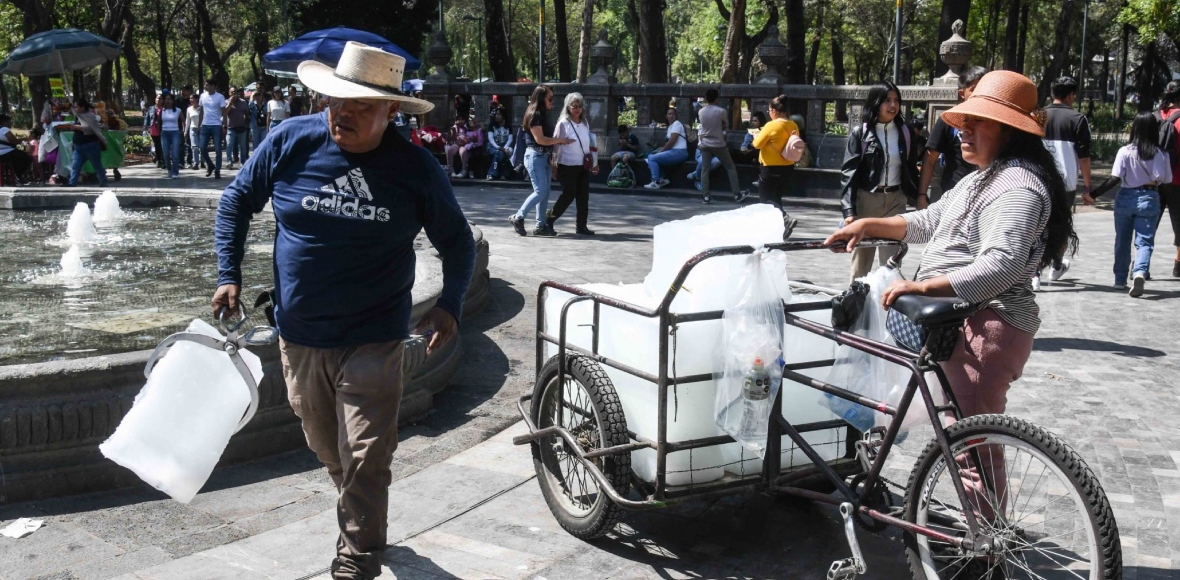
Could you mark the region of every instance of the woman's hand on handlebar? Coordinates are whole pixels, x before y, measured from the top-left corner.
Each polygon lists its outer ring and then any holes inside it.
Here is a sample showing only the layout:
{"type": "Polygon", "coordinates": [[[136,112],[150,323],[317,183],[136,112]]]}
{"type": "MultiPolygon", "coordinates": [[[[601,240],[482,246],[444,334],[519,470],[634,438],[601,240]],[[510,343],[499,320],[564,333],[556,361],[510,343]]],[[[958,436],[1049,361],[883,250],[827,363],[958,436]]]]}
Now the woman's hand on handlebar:
{"type": "Polygon", "coordinates": [[[926,294],[925,283],[902,279],[895,282],[884,291],[882,298],[882,307],[887,309],[891,307],[894,302],[898,297],[909,294],[926,294]]]}
{"type": "Polygon", "coordinates": [[[825,240],[824,245],[829,247],[833,252],[840,253],[851,252],[856,246],[865,236],[864,226],[865,222],[856,220],[854,216],[850,216],[844,220],[845,225],[841,228],[832,234],[825,240]]]}

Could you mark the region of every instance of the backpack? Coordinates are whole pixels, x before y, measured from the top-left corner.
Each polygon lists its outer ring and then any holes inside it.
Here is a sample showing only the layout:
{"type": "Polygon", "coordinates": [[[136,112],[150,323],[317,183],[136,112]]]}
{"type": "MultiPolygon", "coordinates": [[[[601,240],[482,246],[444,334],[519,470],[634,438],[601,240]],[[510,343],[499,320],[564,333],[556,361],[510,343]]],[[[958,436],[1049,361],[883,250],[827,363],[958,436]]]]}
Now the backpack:
{"type": "Polygon", "coordinates": [[[1180,135],[1178,135],[1175,125],[1176,121],[1180,118],[1180,111],[1173,112],[1167,119],[1163,119],[1162,114],[1162,110],[1155,112],[1155,116],[1161,121],[1158,144],[1161,149],[1169,154],[1171,165],[1175,167],[1180,159],[1180,135]]]}
{"type": "Polygon", "coordinates": [[[806,144],[797,132],[793,132],[789,137],[787,142],[781,153],[783,158],[793,163],[797,163],[801,160],[806,149],[806,144]]]}
{"type": "Polygon", "coordinates": [[[634,186],[636,181],[634,173],[628,165],[624,162],[620,161],[612,170],[608,177],[607,183],[608,187],[616,187],[621,188],[634,186]]]}

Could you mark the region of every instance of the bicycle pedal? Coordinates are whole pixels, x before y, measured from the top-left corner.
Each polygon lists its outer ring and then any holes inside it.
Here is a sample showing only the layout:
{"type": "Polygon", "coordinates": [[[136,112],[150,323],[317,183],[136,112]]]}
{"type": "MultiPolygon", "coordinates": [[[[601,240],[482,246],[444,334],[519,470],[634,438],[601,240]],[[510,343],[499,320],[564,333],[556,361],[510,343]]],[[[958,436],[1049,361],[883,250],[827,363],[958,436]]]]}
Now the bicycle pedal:
{"type": "Polygon", "coordinates": [[[858,575],[856,563],[854,558],[846,558],[846,559],[834,561],[831,565],[826,576],[827,580],[851,580],[858,575]]]}

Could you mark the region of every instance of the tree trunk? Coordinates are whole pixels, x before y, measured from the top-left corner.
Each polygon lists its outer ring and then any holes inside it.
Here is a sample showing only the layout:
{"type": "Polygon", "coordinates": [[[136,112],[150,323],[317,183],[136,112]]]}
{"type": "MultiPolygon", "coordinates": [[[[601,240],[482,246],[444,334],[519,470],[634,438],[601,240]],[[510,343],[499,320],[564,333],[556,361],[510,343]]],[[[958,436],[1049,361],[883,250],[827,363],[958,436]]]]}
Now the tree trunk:
{"type": "Polygon", "coordinates": [[[1008,0],[1007,22],[1005,34],[1005,52],[1003,66],[1005,70],[1020,72],[1017,68],[1020,39],[1020,28],[1021,0],[1008,0]]]}
{"type": "Polygon", "coordinates": [[[664,2],[660,0],[635,0],[638,14],[637,25],[640,53],[644,63],[640,73],[639,83],[663,83],[668,82],[667,68],[664,64],[668,62],[665,28],[663,20],[664,2]]]}
{"type": "Polygon", "coordinates": [[[493,80],[497,82],[517,82],[515,60],[512,55],[508,32],[509,29],[505,21],[503,0],[485,0],[485,40],[487,47],[487,54],[493,80]]]}
{"type": "Polygon", "coordinates": [[[1061,75],[1069,58],[1070,40],[1070,27],[1076,10],[1073,2],[1062,2],[1062,8],[1060,17],[1057,22],[1055,30],[1055,39],[1052,51],[1052,59],[1046,68],[1044,76],[1041,81],[1038,92],[1040,101],[1044,102],[1049,95],[1051,83],[1061,75]]]}
{"type": "Polygon", "coordinates": [[[1110,71],[1109,52],[1104,45],[1102,71],[1100,76],[1099,85],[1100,96],[1101,102],[1106,103],[1110,101],[1108,94],[1110,71]]]}
{"type": "Polygon", "coordinates": [[[824,30],[824,23],[823,21],[825,5],[824,0],[817,0],[816,5],[816,20],[813,27],[812,40],[808,59],[806,79],[806,84],[815,84],[816,80],[816,72],[818,57],[824,30]]]}
{"type": "Polygon", "coordinates": [[[113,90],[112,86],[113,80],[113,72],[114,62],[108,62],[101,65],[100,70],[98,92],[97,92],[99,100],[106,101],[111,101],[113,90]]]}
{"type": "Polygon", "coordinates": [[[634,54],[636,55],[636,68],[634,82],[639,82],[646,74],[645,69],[646,67],[642,43],[640,42],[639,27],[638,25],[639,19],[638,9],[636,5],[636,0],[628,0],[627,7],[629,18],[628,22],[632,24],[632,38],[634,54]]]}
{"type": "MultiPolygon", "coordinates": [[[[831,52],[833,68],[833,83],[838,86],[846,84],[846,72],[844,64],[844,55],[842,43],[842,37],[840,29],[842,25],[840,14],[836,12],[830,20],[830,32],[831,52]]],[[[835,109],[835,120],[841,122],[848,122],[847,101],[837,101],[835,109]]],[[[825,128],[820,128],[820,132],[826,132],[825,128]]]]}
{"type": "MultiPolygon", "coordinates": [[[[965,27],[968,23],[970,10],[970,0],[943,0],[936,49],[943,42],[950,38],[952,34],[952,24],[957,20],[962,20],[965,27]]],[[[948,70],[947,65],[939,59],[936,64],[935,76],[939,77],[944,76],[948,70]]]]}
{"type": "MultiPolygon", "coordinates": [[[[53,29],[56,0],[10,0],[10,3],[22,12],[22,30],[24,37],[53,29]]],[[[35,119],[39,119],[41,108],[49,94],[48,78],[43,76],[29,78],[29,87],[32,103],[32,111],[35,119]]]]}
{"type": "Polygon", "coordinates": [[[806,84],[806,24],[803,0],[786,0],[787,40],[787,59],[785,75],[788,84],[806,84]]]}
{"type": "Polygon", "coordinates": [[[1122,120],[1124,116],[1124,107],[1126,100],[1126,91],[1125,93],[1127,74],[1128,60],[1129,38],[1132,27],[1128,24],[1123,24],[1120,42],[1120,63],[1118,69],[1115,92],[1115,99],[1116,103],[1115,112],[1115,119],[1122,120]]]}
{"type": "Polygon", "coordinates": [[[720,14],[728,21],[728,26],[723,51],[720,79],[722,84],[732,84],[738,82],[738,72],[741,67],[741,57],[745,35],[747,0],[733,0],[733,10],[727,10],[722,0],[715,0],[720,14]]]}
{"type": "Polygon", "coordinates": [[[125,104],[123,100],[123,87],[122,64],[122,57],[118,57],[115,61],[114,81],[115,99],[117,110],[121,115],[125,109],[125,104]]]}
{"type": "Polygon", "coordinates": [[[270,49],[270,40],[269,35],[271,23],[267,11],[259,8],[256,12],[257,20],[252,27],[252,45],[251,66],[256,82],[262,83],[264,74],[262,67],[263,58],[270,49]]]}
{"type": "Polygon", "coordinates": [[[554,0],[554,6],[555,28],[557,47],[558,61],[558,71],[560,82],[569,82],[572,78],[570,53],[565,0],[554,0]]]}
{"type": "Polygon", "coordinates": [[[224,93],[229,84],[229,76],[225,65],[231,56],[241,47],[242,39],[238,38],[223,52],[218,50],[213,37],[213,27],[208,7],[207,0],[193,0],[192,5],[195,14],[200,25],[199,49],[204,58],[209,64],[211,77],[217,81],[219,91],[224,93]]]}
{"type": "Polygon", "coordinates": [[[1028,27],[1030,7],[1031,3],[1027,2],[1022,6],[1020,21],[1020,28],[1017,55],[1015,71],[1023,74],[1025,69],[1025,55],[1028,27]]]}
{"type": "Polygon", "coordinates": [[[140,92],[144,95],[144,100],[156,94],[156,85],[152,77],[144,72],[140,66],[139,57],[133,41],[135,22],[133,14],[128,12],[125,21],[125,26],[122,40],[124,57],[127,63],[127,70],[140,92]]]}
{"type": "Polygon", "coordinates": [[[593,23],[594,7],[594,0],[584,0],[583,18],[581,31],[579,52],[576,77],[578,82],[584,82],[589,74],[593,74],[589,71],[590,65],[589,61],[590,55],[590,51],[594,43],[594,27],[593,23]]]}
{"type": "Polygon", "coordinates": [[[157,50],[160,64],[159,69],[160,73],[159,78],[161,86],[170,88],[173,86],[171,75],[170,64],[168,60],[168,28],[165,22],[164,8],[161,3],[161,0],[155,0],[154,4],[155,10],[155,31],[158,48],[157,50]]]}

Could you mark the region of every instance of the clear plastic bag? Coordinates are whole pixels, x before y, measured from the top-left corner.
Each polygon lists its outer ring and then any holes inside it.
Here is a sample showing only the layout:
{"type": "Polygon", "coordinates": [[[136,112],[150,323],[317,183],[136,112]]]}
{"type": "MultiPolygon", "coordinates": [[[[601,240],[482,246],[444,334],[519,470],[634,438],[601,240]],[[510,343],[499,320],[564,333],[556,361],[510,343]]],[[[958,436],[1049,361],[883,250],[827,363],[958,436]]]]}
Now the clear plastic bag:
{"type": "Polygon", "coordinates": [[[734,288],[734,297],[723,316],[718,365],[714,377],[716,389],[715,414],[717,425],[744,447],[760,456],[764,456],[772,404],[780,389],[782,377],[782,342],[784,322],[783,300],[789,298],[785,277],[785,255],[782,251],[770,252],[760,251],[749,256],[741,277],[734,288]]]}
{"type": "MultiPolygon", "coordinates": [[[[909,369],[845,345],[839,347],[827,382],[875,400],[898,405],[913,375],[909,369]]],[[[897,345],[885,326],[887,312],[881,305],[884,291],[903,276],[897,270],[883,266],[858,280],[869,285],[870,291],[858,320],[852,325],[850,332],[884,344],[897,345]]],[[[821,402],[839,416],[861,431],[866,431],[875,426],[887,426],[892,417],[863,406],[823,392],[821,402]]],[[[917,393],[900,429],[904,432],[919,424],[928,423],[929,419],[920,397],[917,393]]],[[[941,405],[942,393],[935,380],[930,386],[936,403],[941,405]]]]}

